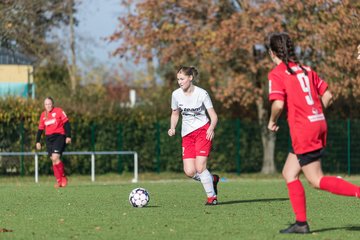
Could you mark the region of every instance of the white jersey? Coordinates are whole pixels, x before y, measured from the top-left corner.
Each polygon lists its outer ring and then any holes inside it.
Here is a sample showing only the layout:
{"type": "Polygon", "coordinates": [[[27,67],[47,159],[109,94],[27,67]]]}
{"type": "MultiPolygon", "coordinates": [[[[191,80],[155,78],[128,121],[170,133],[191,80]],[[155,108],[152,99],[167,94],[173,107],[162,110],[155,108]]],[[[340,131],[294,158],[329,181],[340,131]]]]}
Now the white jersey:
{"type": "Polygon", "coordinates": [[[205,125],[209,120],[206,114],[206,109],[213,108],[213,106],[210,97],[207,92],[203,89],[199,87],[195,86],[194,90],[192,94],[188,96],[186,96],[181,88],[177,89],[178,90],[173,91],[172,96],[171,107],[173,111],[179,109],[181,113],[182,117],[182,128],[181,135],[184,136],[205,125]]]}

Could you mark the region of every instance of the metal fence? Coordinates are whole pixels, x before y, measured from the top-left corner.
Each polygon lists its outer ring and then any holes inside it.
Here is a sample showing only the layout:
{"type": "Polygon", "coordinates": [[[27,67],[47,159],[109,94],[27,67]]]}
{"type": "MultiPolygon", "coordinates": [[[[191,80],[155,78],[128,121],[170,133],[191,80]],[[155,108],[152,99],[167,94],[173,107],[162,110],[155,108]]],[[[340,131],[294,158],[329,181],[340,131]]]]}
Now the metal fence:
{"type": "MultiPolygon", "coordinates": [[[[138,167],[140,172],[152,171],[158,173],[165,171],[182,172],[180,122],[178,125],[176,137],[169,137],[167,133],[169,125],[169,118],[155,122],[146,122],[142,123],[131,121],[125,123],[111,122],[72,122],[72,144],[67,147],[66,151],[75,152],[123,151],[127,149],[131,149],[139,154],[140,160],[138,167]]],[[[262,166],[263,153],[260,128],[257,121],[248,121],[237,119],[220,119],[215,132],[213,147],[208,163],[209,168],[216,171],[233,172],[237,174],[259,172],[262,166]]],[[[358,149],[360,142],[360,121],[355,119],[336,120],[328,119],[328,133],[326,155],[322,160],[323,170],[327,172],[349,174],[360,174],[360,153],[358,149]]],[[[12,123],[0,123],[0,152],[34,152],[36,129],[36,124],[29,124],[34,129],[29,129],[26,124],[12,123]]],[[[134,165],[129,156],[119,155],[117,156],[98,156],[96,163],[97,174],[113,172],[122,173],[123,171],[130,172],[134,171],[134,165]]],[[[291,146],[289,131],[286,121],[282,119],[279,123],[280,129],[276,136],[275,159],[276,168],[280,172],[291,146]]],[[[0,159],[0,175],[16,174],[27,175],[34,173],[34,166],[27,161],[25,155],[20,155],[17,159],[5,158],[0,159]]],[[[91,169],[87,156],[74,155],[69,158],[66,154],[63,158],[68,174],[87,174],[91,169]]],[[[39,161],[39,170],[45,174],[52,174],[49,158],[42,157],[39,161]]]]}
{"type": "MultiPolygon", "coordinates": [[[[95,156],[98,155],[133,155],[134,157],[134,176],[132,180],[133,184],[134,183],[138,182],[138,156],[137,152],[131,151],[103,151],[101,152],[64,152],[63,155],[90,155],[91,157],[90,162],[91,160],[91,181],[95,183],[95,156]]],[[[34,156],[34,163],[35,171],[34,169],[35,178],[35,182],[38,183],[39,179],[39,155],[48,155],[48,153],[46,152],[1,152],[0,156],[34,156]]]]}

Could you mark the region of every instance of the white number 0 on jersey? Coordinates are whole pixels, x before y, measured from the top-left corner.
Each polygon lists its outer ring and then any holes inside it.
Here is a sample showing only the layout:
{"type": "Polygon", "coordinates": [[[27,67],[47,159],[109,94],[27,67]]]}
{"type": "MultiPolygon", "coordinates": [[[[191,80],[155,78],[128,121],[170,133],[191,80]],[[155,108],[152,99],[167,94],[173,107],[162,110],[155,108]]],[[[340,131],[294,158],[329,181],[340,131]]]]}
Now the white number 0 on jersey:
{"type": "Polygon", "coordinates": [[[297,74],[297,79],[299,80],[301,87],[303,91],[304,92],[308,94],[305,98],[308,105],[313,105],[314,103],[313,99],[311,95],[310,84],[308,76],[305,75],[305,73],[301,73],[297,74]]]}

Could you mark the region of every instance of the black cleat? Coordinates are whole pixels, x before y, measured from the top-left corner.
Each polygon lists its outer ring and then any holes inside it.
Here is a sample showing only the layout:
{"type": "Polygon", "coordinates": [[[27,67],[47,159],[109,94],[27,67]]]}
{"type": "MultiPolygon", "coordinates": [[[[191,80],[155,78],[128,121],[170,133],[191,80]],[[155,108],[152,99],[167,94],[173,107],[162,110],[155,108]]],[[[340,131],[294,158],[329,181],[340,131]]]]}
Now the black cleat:
{"type": "Polygon", "coordinates": [[[295,223],[291,225],[287,228],[279,231],[281,232],[279,233],[293,233],[302,234],[306,234],[310,233],[309,226],[306,222],[306,224],[302,226],[297,223],[295,223]]]}
{"type": "Polygon", "coordinates": [[[205,205],[217,205],[218,203],[217,196],[216,195],[212,197],[208,197],[207,201],[206,201],[205,205]]]}
{"type": "Polygon", "coordinates": [[[217,187],[218,183],[220,179],[218,175],[214,174],[213,177],[213,183],[215,194],[216,196],[218,194],[217,187]]]}

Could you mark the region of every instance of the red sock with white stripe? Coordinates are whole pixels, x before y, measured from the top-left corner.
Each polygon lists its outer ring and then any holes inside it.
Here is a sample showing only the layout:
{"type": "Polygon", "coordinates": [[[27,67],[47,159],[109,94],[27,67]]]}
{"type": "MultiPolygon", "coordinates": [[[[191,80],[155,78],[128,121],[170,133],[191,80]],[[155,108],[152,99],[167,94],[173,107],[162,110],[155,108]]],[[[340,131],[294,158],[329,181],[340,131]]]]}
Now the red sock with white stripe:
{"type": "Polygon", "coordinates": [[[288,192],[290,201],[294,212],[296,217],[296,221],[299,222],[305,222],[307,221],[306,210],[306,203],[305,192],[302,184],[300,180],[296,180],[291,182],[287,184],[288,192]]]}
{"type": "Polygon", "coordinates": [[[321,178],[320,183],[320,189],[323,190],[330,192],[337,195],[348,196],[353,196],[360,197],[360,187],[351,183],[346,181],[339,177],[329,176],[325,176],[321,178]]]}

